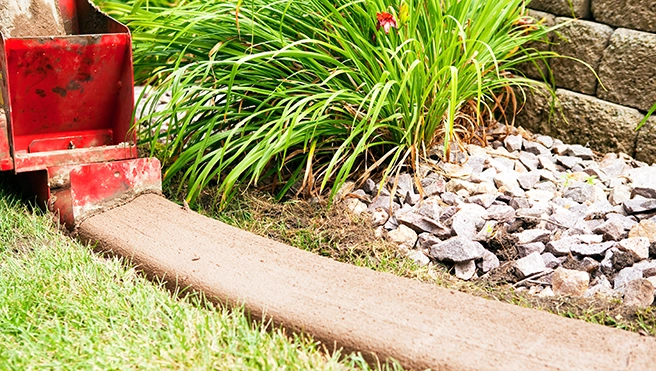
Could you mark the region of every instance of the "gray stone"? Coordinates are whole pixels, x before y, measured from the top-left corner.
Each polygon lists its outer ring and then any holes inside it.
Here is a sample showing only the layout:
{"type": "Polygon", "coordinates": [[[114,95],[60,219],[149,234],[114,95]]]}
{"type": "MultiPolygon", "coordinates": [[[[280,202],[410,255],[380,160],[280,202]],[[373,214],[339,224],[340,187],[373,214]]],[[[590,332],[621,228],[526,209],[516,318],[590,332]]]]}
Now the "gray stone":
{"type": "Polygon", "coordinates": [[[648,212],[656,211],[656,199],[632,199],[624,202],[623,205],[624,209],[629,213],[632,214],[648,212]]]}
{"type": "Polygon", "coordinates": [[[473,238],[474,241],[488,241],[494,235],[496,224],[497,226],[498,222],[494,220],[490,220],[485,223],[485,224],[480,230],[473,238]]]}
{"type": "Polygon", "coordinates": [[[623,159],[616,158],[608,155],[616,155],[614,154],[609,154],[604,157],[601,162],[601,170],[605,173],[607,177],[611,178],[615,178],[624,175],[628,172],[630,168],[623,159]]]}
{"type": "Polygon", "coordinates": [[[615,206],[620,205],[629,200],[630,200],[632,191],[630,186],[625,185],[618,185],[620,186],[613,187],[610,192],[608,199],[611,204],[615,206]]]}
{"type": "Polygon", "coordinates": [[[644,237],[633,237],[622,240],[616,246],[622,251],[629,252],[633,255],[635,260],[638,261],[646,259],[649,257],[649,253],[650,243],[648,238],[644,237]]]}
{"type": "Polygon", "coordinates": [[[487,210],[487,214],[485,219],[490,219],[495,220],[499,222],[509,222],[515,219],[515,211],[512,207],[508,206],[496,205],[492,205],[487,210]]]}
{"type": "Polygon", "coordinates": [[[643,277],[647,278],[649,277],[656,276],[656,260],[644,260],[634,264],[633,267],[634,268],[641,270],[643,273],[643,277]]]}
{"type": "Polygon", "coordinates": [[[485,273],[489,272],[490,270],[498,268],[500,264],[498,257],[493,253],[487,250],[484,250],[482,258],[482,261],[480,266],[482,271],[485,273]]]}
{"type": "Polygon", "coordinates": [[[656,52],[656,34],[620,28],[615,31],[610,39],[610,43],[604,52],[603,58],[598,70],[599,76],[607,90],[599,89],[597,93],[598,98],[647,111],[656,103],[656,52]]]}
{"type": "Polygon", "coordinates": [[[406,192],[414,192],[414,181],[412,175],[406,173],[402,173],[396,178],[391,178],[389,182],[391,187],[396,186],[397,192],[404,196],[406,192]]]}
{"type": "Polygon", "coordinates": [[[508,189],[512,189],[518,187],[519,185],[517,181],[517,174],[513,171],[504,171],[497,174],[494,178],[494,182],[497,187],[504,187],[508,189]]]}
{"type": "Polygon", "coordinates": [[[427,232],[441,238],[448,238],[452,233],[451,229],[445,226],[441,223],[433,219],[412,212],[408,212],[395,216],[399,223],[409,227],[418,233],[427,232]]]}
{"type": "Polygon", "coordinates": [[[546,156],[550,155],[550,150],[541,144],[536,142],[526,142],[525,145],[525,151],[529,153],[531,153],[537,156],[546,156]]]}
{"type": "Polygon", "coordinates": [[[589,205],[585,213],[585,219],[601,219],[605,218],[605,216],[609,214],[614,213],[615,209],[605,198],[602,200],[598,200],[589,205]]]}
{"type": "Polygon", "coordinates": [[[651,243],[656,243],[656,222],[649,220],[643,220],[633,227],[631,229],[629,233],[629,237],[647,237],[651,243]]]}
{"type": "Polygon", "coordinates": [[[363,202],[355,198],[349,198],[345,200],[345,204],[346,208],[356,215],[360,215],[363,213],[368,211],[367,205],[363,202]]]}
{"type": "Polygon", "coordinates": [[[574,168],[581,163],[582,159],[578,158],[579,157],[561,156],[556,156],[555,159],[557,164],[561,165],[562,166],[567,169],[572,169],[574,168]]]}
{"type": "Polygon", "coordinates": [[[552,283],[552,288],[555,294],[560,295],[565,295],[577,297],[583,296],[588,288],[590,277],[588,273],[583,271],[564,269],[566,268],[559,267],[554,272],[551,279],[552,283]]]}
{"type": "Polygon", "coordinates": [[[581,262],[581,267],[587,272],[592,274],[594,272],[600,267],[600,263],[596,260],[590,257],[584,257],[581,262]]]}
{"type": "Polygon", "coordinates": [[[614,246],[616,242],[601,242],[603,243],[583,244],[575,244],[570,247],[571,252],[581,256],[603,256],[607,250],[614,246]]]}
{"type": "Polygon", "coordinates": [[[654,302],[654,286],[648,279],[636,279],[627,283],[624,290],[624,305],[643,308],[649,307],[654,302]]]}
{"type": "Polygon", "coordinates": [[[513,235],[517,238],[517,244],[523,245],[532,243],[537,242],[541,242],[545,243],[549,242],[552,232],[548,230],[544,229],[529,229],[513,235]]]}
{"type": "Polygon", "coordinates": [[[516,197],[518,198],[512,198],[509,203],[509,206],[513,207],[516,210],[521,209],[530,208],[531,206],[528,199],[526,198],[520,197],[516,197]]]}
{"type": "Polygon", "coordinates": [[[418,194],[411,192],[407,192],[404,199],[404,203],[410,205],[416,205],[421,200],[421,196],[418,194]]]}
{"type": "Polygon", "coordinates": [[[542,242],[532,242],[534,243],[530,243],[522,245],[518,245],[517,248],[518,252],[521,257],[525,257],[531,254],[536,252],[540,254],[545,250],[545,244],[542,242]]]}
{"type": "Polygon", "coordinates": [[[429,250],[433,245],[441,243],[442,241],[441,239],[429,233],[422,233],[418,235],[418,237],[417,244],[420,250],[429,250]]]}
{"type": "Polygon", "coordinates": [[[398,228],[399,224],[399,223],[396,217],[394,216],[390,216],[386,222],[383,225],[384,228],[389,231],[398,228]]]}
{"type": "Polygon", "coordinates": [[[425,196],[431,196],[439,194],[445,192],[446,184],[445,180],[440,177],[428,177],[423,179],[422,178],[421,183],[425,196]]]}
{"type": "Polygon", "coordinates": [[[610,213],[606,215],[606,220],[611,221],[616,221],[622,224],[623,228],[627,231],[634,227],[637,223],[634,219],[631,218],[620,214],[614,213],[610,213]]]}
{"type": "Polygon", "coordinates": [[[476,188],[474,192],[475,195],[485,194],[488,195],[495,195],[495,197],[498,193],[497,189],[494,185],[492,180],[488,181],[484,181],[479,183],[476,188]]]}
{"type": "Polygon", "coordinates": [[[572,156],[580,158],[584,160],[594,160],[594,154],[591,149],[578,144],[572,144],[574,145],[569,145],[565,151],[565,155],[572,156]]]}
{"type": "Polygon", "coordinates": [[[532,171],[522,174],[520,174],[517,179],[518,181],[520,186],[525,190],[529,190],[533,188],[538,182],[540,179],[540,173],[536,171],[532,171]]]}
{"type": "Polygon", "coordinates": [[[656,198],[656,166],[650,166],[648,167],[642,167],[629,170],[627,178],[630,180],[630,184],[633,189],[632,196],[637,195],[652,199],[656,198]]]}
{"type": "Polygon", "coordinates": [[[473,169],[465,164],[458,164],[446,162],[440,162],[439,166],[443,171],[446,177],[451,179],[455,178],[466,179],[470,177],[473,173],[473,169]]]}
{"type": "Polygon", "coordinates": [[[599,65],[604,51],[613,32],[611,27],[598,23],[582,20],[573,20],[569,18],[557,18],[556,23],[560,24],[567,23],[557,31],[559,37],[555,37],[551,50],[561,55],[575,58],[579,60],[564,58],[555,58],[549,62],[553,69],[556,86],[587,94],[594,95],[597,90],[597,79],[594,71],[579,61],[586,63],[596,70],[599,65]]]}
{"type": "Polygon", "coordinates": [[[541,144],[547,148],[551,148],[553,146],[554,142],[553,138],[550,137],[545,135],[538,135],[535,139],[537,142],[541,144]]]}
{"type": "Polygon", "coordinates": [[[456,277],[463,280],[469,280],[475,276],[476,270],[476,265],[473,259],[468,261],[459,263],[455,263],[454,268],[456,277]]]}
{"type": "Polygon", "coordinates": [[[416,232],[412,229],[404,225],[398,225],[400,226],[396,229],[388,232],[388,236],[391,241],[395,243],[401,247],[409,250],[413,249],[418,237],[416,232]]]}
{"type": "Polygon", "coordinates": [[[440,242],[431,246],[430,249],[430,256],[440,261],[446,261],[459,263],[460,262],[464,262],[481,258],[483,256],[485,249],[480,243],[459,237],[455,237],[444,241],[440,242]]]}
{"type": "Polygon", "coordinates": [[[590,0],[532,0],[530,3],[531,8],[559,15],[586,19],[590,17],[590,0]]]}
{"type": "Polygon", "coordinates": [[[484,194],[480,194],[473,196],[468,199],[470,203],[476,204],[481,206],[487,209],[488,208],[493,204],[497,197],[495,194],[485,193],[484,194]]]}
{"type": "Polygon", "coordinates": [[[521,150],[522,146],[522,139],[521,135],[508,135],[504,140],[504,145],[506,149],[510,152],[518,151],[521,150]]]}
{"type": "Polygon", "coordinates": [[[612,286],[608,280],[605,276],[601,276],[601,277],[594,286],[589,287],[585,292],[584,297],[591,298],[595,297],[610,298],[616,296],[617,294],[612,288],[612,286]]]}
{"type": "Polygon", "coordinates": [[[430,258],[423,253],[422,251],[416,250],[412,250],[408,252],[407,257],[409,258],[418,265],[423,267],[428,265],[430,262],[430,258]]]}
{"type": "Polygon", "coordinates": [[[626,286],[626,284],[633,280],[639,279],[643,279],[642,271],[638,269],[631,267],[626,267],[619,271],[615,277],[614,281],[614,285],[613,287],[615,291],[619,292],[624,293],[626,286]]]}
{"type": "Polygon", "coordinates": [[[623,238],[626,233],[623,225],[621,222],[614,220],[610,220],[601,224],[592,230],[595,234],[601,234],[605,240],[610,241],[618,241],[623,238]]]}
{"type": "Polygon", "coordinates": [[[527,170],[532,171],[538,170],[540,163],[539,158],[534,154],[527,152],[521,152],[519,155],[519,161],[525,166],[527,170]]]}
{"type": "Polygon", "coordinates": [[[550,177],[550,178],[545,180],[552,180],[551,178],[553,178],[553,174],[551,174],[557,170],[557,169],[556,165],[552,157],[543,156],[539,156],[538,159],[542,168],[543,169],[548,171],[546,173],[541,171],[541,178],[545,179],[544,173],[545,174],[550,177]]]}
{"type": "Polygon", "coordinates": [[[463,198],[458,195],[454,193],[450,192],[442,192],[440,196],[443,202],[448,205],[454,206],[458,205],[463,202],[463,198]]]}
{"type": "Polygon", "coordinates": [[[568,187],[563,191],[563,197],[568,198],[579,203],[583,203],[587,201],[592,202],[596,200],[594,186],[586,183],[575,183],[568,187]]]}
{"type": "Polygon", "coordinates": [[[619,252],[619,249],[615,248],[610,248],[612,249],[607,250],[604,257],[601,262],[600,265],[601,271],[605,273],[606,274],[614,274],[615,272],[613,265],[613,258],[614,254],[619,252]]]}
{"type": "Polygon", "coordinates": [[[576,245],[580,243],[580,239],[575,236],[568,236],[570,237],[565,237],[558,240],[553,240],[547,243],[546,247],[546,251],[550,252],[556,256],[562,256],[567,255],[571,252],[571,247],[576,245]]]}
{"type": "Polygon", "coordinates": [[[397,210],[401,207],[398,203],[392,202],[391,196],[379,195],[372,200],[371,204],[369,204],[368,209],[371,212],[375,211],[378,207],[384,210],[397,210]]]}
{"type": "Polygon", "coordinates": [[[655,3],[651,0],[593,0],[591,6],[591,12],[596,20],[617,27],[623,27],[652,32],[656,32],[656,8],[655,3]]]}
{"type": "Polygon", "coordinates": [[[562,258],[558,258],[554,255],[551,253],[546,253],[541,254],[544,263],[547,268],[554,269],[558,267],[563,262],[562,258]]]}
{"type": "Polygon", "coordinates": [[[379,208],[380,209],[377,209],[371,213],[371,221],[373,226],[376,227],[381,226],[385,224],[389,218],[389,217],[388,213],[384,210],[379,208]]]}
{"type": "Polygon", "coordinates": [[[415,206],[416,212],[417,214],[422,215],[435,220],[438,220],[441,214],[442,210],[442,205],[441,199],[437,196],[431,196],[424,199],[419,205],[415,206]]]}
{"type": "Polygon", "coordinates": [[[453,179],[446,183],[446,191],[454,193],[461,194],[460,191],[465,190],[467,195],[471,195],[475,193],[477,186],[477,184],[467,181],[459,179],[453,179]]]}
{"type": "MultiPolygon", "coordinates": [[[[518,112],[513,112],[510,106],[505,115],[506,120],[505,123],[509,125],[519,125],[531,131],[551,135],[549,123],[551,115],[553,111],[554,101],[551,94],[551,88],[547,85],[537,81],[531,85],[531,89],[525,89],[515,88],[515,94],[519,105],[523,105],[523,109],[518,112]],[[514,116],[514,122],[511,120],[514,116]]],[[[549,157],[552,153],[547,153],[544,157],[549,157]]]]}
{"type": "Polygon", "coordinates": [[[528,199],[534,202],[546,203],[547,202],[552,200],[555,196],[555,192],[553,191],[543,190],[537,189],[533,189],[532,190],[528,190],[525,194],[528,199]]]}
{"type": "Polygon", "coordinates": [[[368,193],[371,194],[375,192],[377,192],[378,188],[376,184],[373,180],[369,178],[369,179],[366,180],[363,185],[363,190],[368,193]]]}
{"type": "Polygon", "coordinates": [[[516,260],[513,264],[516,270],[521,278],[527,277],[531,275],[545,271],[547,269],[541,256],[539,252],[535,252],[523,258],[516,260]]]}

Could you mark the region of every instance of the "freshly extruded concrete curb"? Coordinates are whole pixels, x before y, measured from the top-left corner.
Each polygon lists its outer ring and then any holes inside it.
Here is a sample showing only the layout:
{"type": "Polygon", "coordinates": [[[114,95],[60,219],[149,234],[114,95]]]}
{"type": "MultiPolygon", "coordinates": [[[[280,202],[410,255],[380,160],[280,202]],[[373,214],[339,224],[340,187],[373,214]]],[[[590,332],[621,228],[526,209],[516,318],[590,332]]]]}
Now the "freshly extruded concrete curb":
{"type": "Polygon", "coordinates": [[[307,332],[331,348],[335,344],[348,350],[357,350],[383,359],[392,357],[408,368],[443,370],[653,370],[656,366],[656,339],[471,296],[461,293],[337,262],[239,230],[182,208],[158,195],[142,195],[131,203],[90,218],[80,225],[79,232],[82,239],[97,244],[98,248],[126,257],[151,277],[164,277],[180,286],[202,291],[210,298],[223,303],[242,304],[255,318],[263,315],[288,328],[307,332]]]}

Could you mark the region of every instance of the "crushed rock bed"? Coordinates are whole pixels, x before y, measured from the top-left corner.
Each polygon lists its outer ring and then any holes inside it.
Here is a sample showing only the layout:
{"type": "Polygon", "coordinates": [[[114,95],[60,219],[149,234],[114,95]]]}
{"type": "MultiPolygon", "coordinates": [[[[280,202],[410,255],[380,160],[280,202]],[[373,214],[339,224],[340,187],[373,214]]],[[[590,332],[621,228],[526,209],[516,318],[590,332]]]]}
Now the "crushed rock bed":
{"type": "Polygon", "coordinates": [[[411,258],[422,266],[439,262],[451,268],[455,275],[464,280],[493,277],[501,277],[518,288],[539,296],[568,295],[580,297],[600,296],[623,298],[625,305],[645,307],[653,303],[656,284],[656,167],[635,160],[624,154],[597,155],[588,147],[567,144],[547,136],[533,136],[522,130],[513,129],[513,133],[487,147],[468,145],[455,164],[432,160],[420,166],[416,174],[404,173],[384,183],[368,178],[359,190],[348,184],[340,191],[342,200],[356,214],[368,213],[379,234],[396,243],[411,258]]]}

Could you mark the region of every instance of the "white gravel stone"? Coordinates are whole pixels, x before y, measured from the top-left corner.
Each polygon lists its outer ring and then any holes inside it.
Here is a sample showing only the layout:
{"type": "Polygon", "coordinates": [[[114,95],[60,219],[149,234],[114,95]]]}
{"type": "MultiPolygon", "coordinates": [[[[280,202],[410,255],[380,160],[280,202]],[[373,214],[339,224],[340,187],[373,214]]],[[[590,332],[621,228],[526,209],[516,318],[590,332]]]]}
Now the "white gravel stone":
{"type": "Polygon", "coordinates": [[[518,151],[522,149],[522,139],[521,135],[508,135],[504,140],[504,145],[506,149],[510,152],[518,151]]]}
{"type": "Polygon", "coordinates": [[[523,245],[536,242],[549,242],[552,232],[548,230],[542,229],[531,229],[515,234],[518,240],[518,244],[523,245]]]}
{"type": "Polygon", "coordinates": [[[621,240],[616,246],[622,251],[631,252],[636,260],[638,261],[646,259],[649,257],[649,251],[650,243],[648,238],[644,237],[634,237],[621,240]]]}
{"type": "Polygon", "coordinates": [[[454,264],[456,277],[465,280],[469,280],[475,276],[476,270],[476,265],[473,259],[468,261],[454,264]]]}
{"type": "Polygon", "coordinates": [[[488,250],[484,250],[482,258],[481,266],[481,270],[485,273],[489,272],[490,270],[498,268],[500,266],[500,262],[497,256],[493,253],[488,250]]]}
{"type": "Polygon", "coordinates": [[[388,236],[391,241],[395,243],[401,247],[409,250],[413,249],[417,240],[417,233],[412,229],[404,225],[398,225],[400,226],[396,229],[388,232],[388,236]]]}
{"type": "Polygon", "coordinates": [[[654,285],[648,279],[636,279],[627,283],[624,290],[624,305],[642,308],[648,307],[654,302],[654,285]]]}
{"type": "Polygon", "coordinates": [[[430,247],[430,256],[440,261],[464,262],[481,258],[485,250],[483,246],[480,243],[459,237],[455,237],[448,240],[435,244],[430,247]]]}
{"type": "Polygon", "coordinates": [[[555,294],[560,295],[565,295],[577,297],[583,296],[588,288],[590,277],[588,273],[583,271],[565,269],[565,268],[560,267],[555,270],[551,278],[552,282],[552,288],[555,294]]]}
{"type": "Polygon", "coordinates": [[[630,281],[643,278],[642,271],[638,269],[631,267],[626,267],[619,272],[615,277],[614,281],[614,285],[613,287],[616,292],[624,293],[626,286],[630,281]]]}
{"type": "Polygon", "coordinates": [[[519,259],[514,262],[514,266],[522,278],[538,273],[545,271],[547,269],[541,256],[539,252],[535,252],[523,258],[519,259]]]}
{"type": "Polygon", "coordinates": [[[407,255],[407,257],[411,259],[413,261],[418,265],[424,267],[422,266],[427,266],[430,262],[430,258],[423,253],[422,251],[418,250],[410,250],[407,255]]]}

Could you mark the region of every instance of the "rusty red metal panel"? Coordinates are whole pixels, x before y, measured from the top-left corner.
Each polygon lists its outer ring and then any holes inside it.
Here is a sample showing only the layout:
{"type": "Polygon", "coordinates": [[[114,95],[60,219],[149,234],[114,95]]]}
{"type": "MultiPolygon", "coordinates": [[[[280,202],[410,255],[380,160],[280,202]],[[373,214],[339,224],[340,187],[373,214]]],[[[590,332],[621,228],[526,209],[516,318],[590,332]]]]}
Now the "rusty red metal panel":
{"type": "Polygon", "coordinates": [[[8,99],[6,73],[6,63],[5,59],[4,46],[5,41],[3,36],[0,33],[0,171],[13,170],[13,161],[11,147],[9,127],[6,114],[8,107],[8,99]]]}
{"type": "Polygon", "coordinates": [[[27,153],[15,155],[15,172],[25,172],[46,169],[52,167],[80,164],[102,162],[135,158],[137,157],[137,148],[133,145],[124,145],[121,146],[85,148],[81,149],[57,151],[41,152],[29,154],[27,153]]]}
{"type": "Polygon", "coordinates": [[[10,116],[15,151],[27,150],[30,143],[20,139],[24,136],[36,136],[53,137],[57,135],[67,136],[71,132],[101,130],[119,131],[113,134],[122,141],[134,141],[133,135],[129,134],[130,118],[127,129],[120,121],[126,118],[116,116],[122,90],[131,90],[129,86],[124,87],[123,76],[126,65],[130,65],[130,43],[128,34],[110,34],[106,35],[78,36],[51,39],[47,38],[9,39],[5,41],[5,48],[7,63],[10,116]]]}
{"type": "Polygon", "coordinates": [[[77,6],[77,0],[59,0],[59,5],[60,13],[62,17],[67,34],[78,34],[79,30],[77,6]]]}
{"type": "Polygon", "coordinates": [[[0,171],[5,171],[13,169],[13,160],[11,154],[9,143],[9,139],[7,129],[7,121],[4,112],[0,112],[0,171]]]}
{"type": "Polygon", "coordinates": [[[161,166],[159,160],[152,158],[143,158],[130,160],[82,165],[75,167],[70,173],[70,184],[72,212],[76,223],[83,218],[105,207],[117,205],[145,192],[161,192],[161,166]]]}

